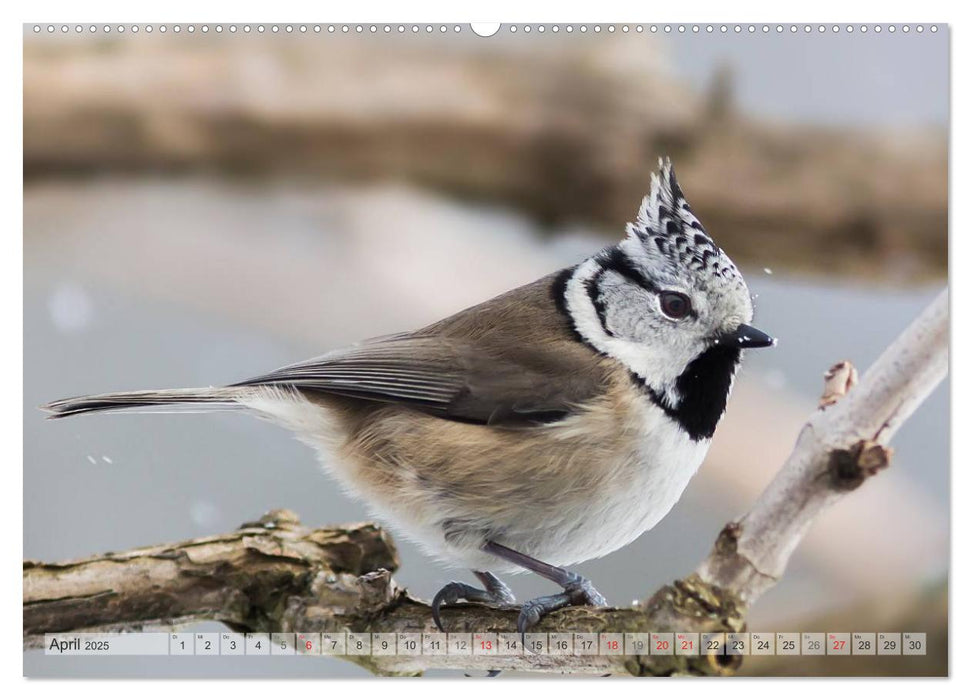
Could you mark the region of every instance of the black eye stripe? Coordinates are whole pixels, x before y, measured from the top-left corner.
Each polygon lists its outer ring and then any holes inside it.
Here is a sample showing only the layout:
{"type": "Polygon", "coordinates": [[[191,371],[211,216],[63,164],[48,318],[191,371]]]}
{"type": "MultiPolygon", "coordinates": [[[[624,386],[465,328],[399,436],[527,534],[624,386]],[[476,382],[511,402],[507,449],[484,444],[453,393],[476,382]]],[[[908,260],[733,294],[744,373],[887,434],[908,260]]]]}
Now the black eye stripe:
{"type": "Polygon", "coordinates": [[[609,252],[601,261],[602,269],[616,272],[632,283],[644,289],[649,292],[656,294],[661,290],[634,265],[623,251],[617,248],[613,248],[609,252]]]}

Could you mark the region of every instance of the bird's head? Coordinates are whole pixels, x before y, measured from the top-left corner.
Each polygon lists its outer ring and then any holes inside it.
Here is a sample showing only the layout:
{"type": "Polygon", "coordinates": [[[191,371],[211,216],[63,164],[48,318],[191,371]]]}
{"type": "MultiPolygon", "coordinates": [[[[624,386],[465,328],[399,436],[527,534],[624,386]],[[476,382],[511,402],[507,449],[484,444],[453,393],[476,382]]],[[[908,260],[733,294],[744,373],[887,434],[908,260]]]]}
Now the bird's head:
{"type": "Polygon", "coordinates": [[[714,243],[688,204],[669,161],[664,161],[652,179],[650,194],[643,200],[636,221],[628,224],[626,240],[607,248],[575,268],[567,284],[563,300],[581,337],[598,350],[622,362],[665,403],[676,408],[686,390],[678,385],[697,363],[711,364],[714,360],[729,368],[729,385],[742,349],[771,346],[776,341],[750,325],[754,313],[751,296],[743,277],[729,257],[714,243]]]}

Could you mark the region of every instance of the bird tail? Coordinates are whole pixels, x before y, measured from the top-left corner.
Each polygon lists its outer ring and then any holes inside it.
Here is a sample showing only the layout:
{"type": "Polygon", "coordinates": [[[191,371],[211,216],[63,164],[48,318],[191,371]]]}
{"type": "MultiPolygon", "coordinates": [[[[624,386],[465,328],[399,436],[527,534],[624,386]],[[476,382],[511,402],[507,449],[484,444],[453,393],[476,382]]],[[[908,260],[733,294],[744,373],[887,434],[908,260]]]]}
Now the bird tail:
{"type": "Polygon", "coordinates": [[[137,412],[139,408],[146,412],[191,412],[221,410],[243,408],[239,401],[247,391],[245,389],[228,387],[197,388],[108,393],[61,399],[44,405],[40,408],[48,413],[48,418],[60,418],[88,413],[127,410],[137,412]]]}

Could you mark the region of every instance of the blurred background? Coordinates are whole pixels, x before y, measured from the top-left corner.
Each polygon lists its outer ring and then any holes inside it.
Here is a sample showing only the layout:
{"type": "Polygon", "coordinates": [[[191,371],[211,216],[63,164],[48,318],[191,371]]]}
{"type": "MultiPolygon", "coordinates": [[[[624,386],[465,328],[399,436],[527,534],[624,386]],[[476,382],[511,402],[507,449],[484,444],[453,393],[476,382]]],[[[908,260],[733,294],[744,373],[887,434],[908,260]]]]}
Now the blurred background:
{"type": "MultiPolygon", "coordinates": [[[[488,40],[469,31],[383,33],[329,32],[271,36],[236,34],[36,35],[24,28],[24,558],[52,561],[229,531],[272,508],[290,507],[310,526],[368,519],[370,515],[325,477],[310,451],[279,429],[241,415],[110,415],[49,423],[35,407],[49,400],[87,392],[229,383],[367,337],[417,327],[585,257],[619,238],[637,208],[659,156],[671,156],[693,210],[741,268],[755,296],[757,324],[781,339],[773,351],[749,353],[709,458],[674,511],[659,526],[622,551],[579,567],[614,604],[625,604],[688,572],[706,555],[723,523],[744,513],[786,457],[833,361],[848,359],[865,369],[947,281],[948,30],[899,33],[663,34],[608,29],[552,33],[506,25],[488,40]]],[[[929,633],[927,657],[752,657],[741,670],[749,674],[930,675],[947,673],[947,585],[949,550],[949,396],[944,385],[897,435],[894,466],[822,517],[796,553],[785,579],[753,608],[749,628],[758,631],[912,631],[929,633]]],[[[34,676],[358,676],[367,672],[345,662],[321,658],[52,658],[35,651],[24,655],[24,673],[34,676]]],[[[462,572],[444,570],[399,537],[403,565],[395,578],[425,599],[462,572]]],[[[551,591],[541,579],[522,575],[509,581],[520,599],[551,591]]]]}

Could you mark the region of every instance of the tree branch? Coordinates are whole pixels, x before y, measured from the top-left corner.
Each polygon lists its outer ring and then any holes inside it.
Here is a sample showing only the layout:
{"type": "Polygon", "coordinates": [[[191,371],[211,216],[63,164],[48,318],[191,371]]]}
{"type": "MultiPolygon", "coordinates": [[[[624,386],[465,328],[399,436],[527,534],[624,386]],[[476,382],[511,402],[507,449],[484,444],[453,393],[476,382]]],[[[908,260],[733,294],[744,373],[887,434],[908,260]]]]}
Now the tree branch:
{"type": "MultiPolygon", "coordinates": [[[[292,512],[275,511],[231,534],[56,564],[24,562],[24,646],[39,646],[45,633],[72,631],[113,631],[174,626],[215,619],[236,630],[270,632],[435,632],[428,605],[399,588],[391,577],[399,562],[391,539],[377,526],[366,524],[312,530],[301,526],[292,512]]],[[[945,290],[879,358],[854,388],[857,374],[849,363],[838,363],[827,374],[821,405],[805,425],[788,460],[745,517],[723,528],[711,553],[692,575],[663,587],[641,605],[626,609],[570,608],[548,615],[535,631],[604,632],[707,632],[742,631],[748,608],[782,576],[791,553],[820,513],[890,463],[889,439],[946,374],[948,361],[948,298],[945,290]]],[[[416,673],[432,668],[499,669],[633,675],[718,674],[732,671],[742,660],[736,656],[400,656],[345,657],[381,674],[416,673]]],[[[518,610],[460,603],[443,609],[443,621],[450,632],[514,632],[518,610]]]]}
{"type": "Polygon", "coordinates": [[[326,585],[320,588],[318,604],[338,607],[350,602],[357,606],[364,595],[360,577],[375,571],[394,570],[398,565],[397,553],[389,537],[378,527],[369,523],[314,530],[304,529],[291,511],[274,511],[230,534],[52,564],[25,561],[23,572],[24,596],[23,618],[25,645],[38,646],[45,633],[72,631],[123,631],[158,625],[169,626],[203,620],[217,620],[239,629],[270,629],[291,595],[305,592],[321,574],[326,585]]]}
{"type": "Polygon", "coordinates": [[[723,529],[712,555],[698,568],[698,576],[710,585],[733,591],[743,603],[750,604],[779,580],[795,547],[819,514],[888,463],[892,452],[885,446],[891,436],[947,374],[948,356],[948,298],[946,289],[884,352],[847,396],[835,404],[826,402],[832,398],[833,380],[842,377],[848,386],[856,373],[845,368],[848,363],[840,363],[828,372],[823,404],[811,417],[800,433],[794,451],[746,516],[723,529]]]}

